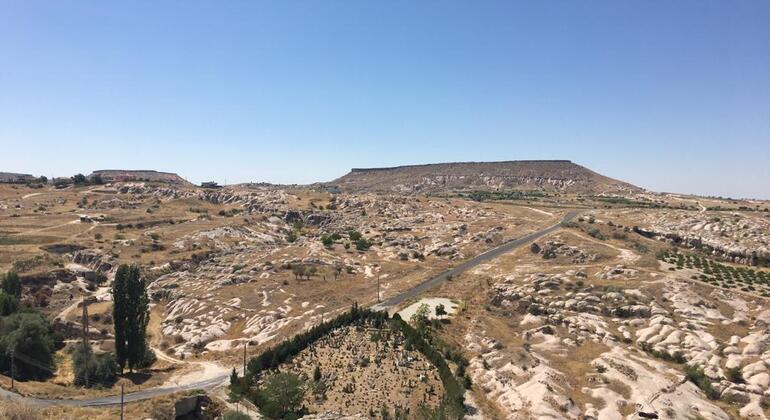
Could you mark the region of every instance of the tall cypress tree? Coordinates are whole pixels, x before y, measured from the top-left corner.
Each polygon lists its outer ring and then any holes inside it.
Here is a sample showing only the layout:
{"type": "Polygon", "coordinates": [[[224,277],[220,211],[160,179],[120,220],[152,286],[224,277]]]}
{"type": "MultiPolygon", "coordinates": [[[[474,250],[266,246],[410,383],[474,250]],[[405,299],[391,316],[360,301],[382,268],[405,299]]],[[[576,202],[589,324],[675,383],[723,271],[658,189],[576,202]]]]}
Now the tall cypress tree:
{"type": "Polygon", "coordinates": [[[127,329],[129,324],[128,317],[127,291],[129,268],[127,265],[120,265],[117,270],[113,284],[112,290],[113,302],[113,314],[116,360],[122,373],[127,361],[127,329]]]}
{"type": "Polygon", "coordinates": [[[146,327],[149,320],[149,304],[146,292],[146,287],[137,266],[131,266],[128,273],[127,292],[127,299],[129,306],[128,310],[127,341],[127,351],[129,370],[142,366],[147,352],[146,333],[146,327]]]}

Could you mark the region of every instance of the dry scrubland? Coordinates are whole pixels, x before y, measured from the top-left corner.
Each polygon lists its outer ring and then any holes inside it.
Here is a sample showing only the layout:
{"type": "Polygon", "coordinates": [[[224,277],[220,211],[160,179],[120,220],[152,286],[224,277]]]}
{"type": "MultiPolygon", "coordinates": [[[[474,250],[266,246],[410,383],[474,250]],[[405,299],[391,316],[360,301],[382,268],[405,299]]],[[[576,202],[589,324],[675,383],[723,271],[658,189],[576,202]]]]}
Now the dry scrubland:
{"type": "MultiPolygon", "coordinates": [[[[770,232],[767,203],[648,193],[600,178],[623,196],[568,191],[569,181],[561,180],[545,193],[408,195],[393,191],[381,194],[243,185],[211,190],[142,182],[58,189],[0,185],[0,271],[16,270],[22,278],[24,304],[41,310],[70,341],[81,337],[82,300],[89,301],[89,336],[96,353],[114,349],[109,287],[119,263],[139,264],[152,301],[149,342],[159,356],[154,366],[123,378],[128,391],[192,383],[203,378],[223,378],[241,363],[244,345],[250,357],[349,308],[355,302],[368,305],[383,300],[496,245],[558,223],[571,208],[580,210],[581,218],[528,245],[468,270],[420,296],[448,298],[457,305],[446,322],[431,322],[432,334],[469,361],[465,373],[473,380],[466,399],[476,418],[623,418],[640,412],[657,414],[661,418],[763,418],[770,413],[770,311],[766,297],[770,232]]],[[[437,404],[442,384],[420,355],[400,348],[396,336],[374,337],[375,331],[350,328],[334,332],[281,368],[310,378],[318,365],[327,383],[325,399],[307,392],[304,405],[313,413],[336,412],[366,417],[381,404],[415,407],[422,401],[437,404]]],[[[24,395],[79,399],[116,394],[117,386],[89,389],[75,387],[66,347],[58,353],[56,373],[49,380],[20,382],[18,389],[24,395]]],[[[115,409],[47,408],[36,412],[43,417],[114,418],[115,409]]],[[[127,405],[134,418],[153,415],[176,397],[166,396],[127,405]]],[[[0,385],[8,389],[9,376],[0,374],[0,385]]],[[[225,400],[223,391],[210,391],[225,400]]]]}

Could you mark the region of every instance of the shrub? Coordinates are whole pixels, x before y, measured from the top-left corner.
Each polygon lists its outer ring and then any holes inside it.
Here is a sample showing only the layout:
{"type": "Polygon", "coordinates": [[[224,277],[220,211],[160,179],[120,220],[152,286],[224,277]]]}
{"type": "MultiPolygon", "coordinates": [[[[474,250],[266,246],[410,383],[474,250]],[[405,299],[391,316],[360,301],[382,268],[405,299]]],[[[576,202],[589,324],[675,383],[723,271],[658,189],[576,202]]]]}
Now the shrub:
{"type": "Polygon", "coordinates": [[[739,384],[745,382],[741,371],[739,367],[734,367],[726,369],[725,374],[727,380],[734,383],[739,384]]]}
{"type": "Polygon", "coordinates": [[[95,355],[89,350],[87,353],[81,345],[77,345],[72,354],[73,365],[75,376],[75,385],[82,386],[86,386],[86,374],[88,377],[88,386],[93,387],[106,385],[111,386],[116,381],[118,367],[113,354],[109,353],[107,354],[95,355]]]}
{"type": "Polygon", "coordinates": [[[594,227],[595,228],[590,228],[587,233],[591,236],[597,239],[601,240],[605,240],[605,238],[603,234],[602,234],[600,230],[594,227]]]}
{"type": "Polygon", "coordinates": [[[359,238],[355,243],[356,245],[356,249],[359,251],[364,251],[368,250],[371,246],[370,242],[363,238],[359,238]]]}
{"type": "Polygon", "coordinates": [[[706,395],[710,399],[714,400],[719,398],[719,394],[713,387],[709,379],[705,374],[702,368],[695,366],[685,366],[685,371],[686,379],[698,386],[706,395]]]}

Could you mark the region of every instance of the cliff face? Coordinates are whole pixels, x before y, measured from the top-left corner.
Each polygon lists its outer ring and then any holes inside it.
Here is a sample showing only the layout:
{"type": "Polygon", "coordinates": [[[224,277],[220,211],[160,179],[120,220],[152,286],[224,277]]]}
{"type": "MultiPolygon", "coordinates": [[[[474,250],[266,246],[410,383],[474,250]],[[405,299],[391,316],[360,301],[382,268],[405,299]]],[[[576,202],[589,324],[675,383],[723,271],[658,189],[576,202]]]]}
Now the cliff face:
{"type": "Polygon", "coordinates": [[[552,192],[560,191],[598,194],[608,192],[617,193],[642,191],[638,187],[596,173],[584,167],[567,160],[546,160],[542,161],[470,162],[416,165],[382,168],[354,168],[346,175],[326,184],[348,192],[361,191],[431,193],[484,190],[491,191],[507,191],[514,190],[529,191],[536,190],[552,192]]]}

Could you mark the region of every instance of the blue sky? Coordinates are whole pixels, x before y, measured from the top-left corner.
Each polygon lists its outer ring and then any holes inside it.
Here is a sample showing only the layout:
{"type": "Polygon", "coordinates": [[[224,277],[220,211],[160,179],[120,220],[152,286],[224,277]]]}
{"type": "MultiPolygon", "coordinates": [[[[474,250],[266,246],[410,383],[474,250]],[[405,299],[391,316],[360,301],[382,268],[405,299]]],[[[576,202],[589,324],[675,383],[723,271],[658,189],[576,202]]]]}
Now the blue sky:
{"type": "Polygon", "coordinates": [[[360,1],[226,1],[134,1],[130,2],[5,0],[0,5],[0,170],[59,176],[105,168],[159,169],[177,172],[193,181],[303,183],[335,179],[350,168],[436,162],[526,159],[570,159],[604,174],[655,190],[746,197],[770,197],[770,1],[548,1],[544,2],[360,1]]]}

